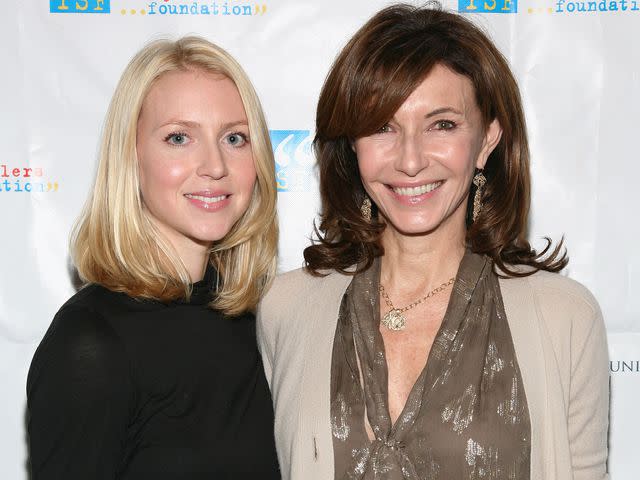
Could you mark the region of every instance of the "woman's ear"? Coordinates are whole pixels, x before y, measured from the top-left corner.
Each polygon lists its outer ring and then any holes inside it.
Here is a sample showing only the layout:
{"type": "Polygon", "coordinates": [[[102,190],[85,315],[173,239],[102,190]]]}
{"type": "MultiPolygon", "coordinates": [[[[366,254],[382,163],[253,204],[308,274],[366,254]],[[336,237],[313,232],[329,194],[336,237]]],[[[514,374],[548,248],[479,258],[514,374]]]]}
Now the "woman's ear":
{"type": "Polygon", "coordinates": [[[497,118],[489,124],[484,137],[482,147],[476,163],[476,168],[480,169],[484,169],[486,163],[490,155],[500,141],[502,133],[502,128],[497,118]]]}

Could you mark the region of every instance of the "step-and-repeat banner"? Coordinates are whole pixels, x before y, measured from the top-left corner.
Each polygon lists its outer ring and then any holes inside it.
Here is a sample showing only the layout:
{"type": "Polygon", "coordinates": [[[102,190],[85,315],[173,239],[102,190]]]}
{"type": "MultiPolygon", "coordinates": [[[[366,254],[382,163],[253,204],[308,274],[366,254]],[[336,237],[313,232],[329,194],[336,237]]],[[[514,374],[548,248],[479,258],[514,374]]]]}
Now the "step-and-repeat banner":
{"type": "MultiPolygon", "coordinates": [[[[32,354],[57,309],[74,292],[68,250],[69,232],[90,189],[96,165],[97,142],[110,97],[121,72],[132,55],[151,39],[197,33],[228,49],[246,69],[263,101],[275,149],[281,230],[280,271],[300,267],[319,204],[314,158],[310,150],[316,98],[329,67],[342,45],[371,14],[389,2],[370,0],[3,0],[0,18],[0,49],[3,66],[0,81],[0,173],[0,479],[26,479],[25,380],[32,354]]],[[[557,240],[564,234],[571,258],[566,274],[589,286],[603,307],[609,335],[612,395],[609,467],[614,480],[636,480],[640,469],[640,456],[636,452],[640,419],[637,400],[640,396],[640,200],[640,160],[637,154],[640,126],[640,0],[449,0],[444,6],[469,16],[487,31],[511,62],[524,98],[532,151],[533,186],[530,237],[536,246],[545,234],[557,240]]]]}

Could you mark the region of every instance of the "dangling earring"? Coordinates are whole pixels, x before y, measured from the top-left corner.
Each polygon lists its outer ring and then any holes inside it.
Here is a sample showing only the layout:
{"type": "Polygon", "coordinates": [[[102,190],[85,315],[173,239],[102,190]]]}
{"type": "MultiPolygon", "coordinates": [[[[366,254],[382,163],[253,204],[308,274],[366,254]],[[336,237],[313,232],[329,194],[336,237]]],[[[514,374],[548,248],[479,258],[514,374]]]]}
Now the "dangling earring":
{"type": "Polygon", "coordinates": [[[371,215],[372,211],[371,210],[372,206],[370,198],[365,193],[365,196],[360,208],[362,215],[365,219],[365,220],[370,221],[371,219],[371,215]]]}
{"type": "Polygon", "coordinates": [[[475,221],[479,214],[482,208],[482,197],[484,185],[486,184],[486,178],[484,175],[482,170],[479,170],[475,175],[473,179],[473,183],[476,187],[473,203],[473,207],[472,220],[475,221]]]}

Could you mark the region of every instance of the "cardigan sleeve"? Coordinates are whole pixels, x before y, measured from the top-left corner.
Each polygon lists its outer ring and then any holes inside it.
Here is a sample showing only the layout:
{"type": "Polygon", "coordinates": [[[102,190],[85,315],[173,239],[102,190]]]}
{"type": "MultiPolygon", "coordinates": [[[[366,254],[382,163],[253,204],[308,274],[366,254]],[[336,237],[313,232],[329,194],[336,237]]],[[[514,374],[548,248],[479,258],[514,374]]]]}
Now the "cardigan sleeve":
{"type": "Polygon", "coordinates": [[[28,428],[32,480],[64,479],[69,480],[104,480],[115,479],[123,461],[123,448],[133,392],[128,360],[123,343],[110,325],[88,308],[71,307],[62,309],[57,315],[37,350],[32,361],[27,382],[28,428]]]}
{"type": "Polygon", "coordinates": [[[261,354],[266,377],[270,388],[272,389],[272,383],[274,356],[273,324],[269,320],[272,315],[265,303],[265,298],[258,306],[256,317],[256,330],[258,347],[261,354]]]}
{"type": "Polygon", "coordinates": [[[568,411],[567,416],[569,442],[574,480],[602,480],[607,478],[607,457],[608,451],[607,442],[609,407],[609,368],[606,330],[600,309],[594,298],[589,293],[592,318],[590,322],[576,322],[572,334],[571,357],[571,370],[568,411]],[[585,324],[591,327],[586,329],[582,328],[585,324]]]}

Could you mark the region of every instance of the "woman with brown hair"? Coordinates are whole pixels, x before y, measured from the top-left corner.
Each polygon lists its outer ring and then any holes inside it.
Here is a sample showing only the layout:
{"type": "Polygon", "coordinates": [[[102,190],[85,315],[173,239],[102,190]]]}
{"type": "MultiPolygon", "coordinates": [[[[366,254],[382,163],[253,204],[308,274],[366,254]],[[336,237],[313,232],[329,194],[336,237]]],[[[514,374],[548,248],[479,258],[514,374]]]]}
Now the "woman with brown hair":
{"type": "Polygon", "coordinates": [[[325,82],[318,102],[315,147],[319,166],[322,209],[317,242],[305,250],[306,268],[280,276],[262,303],[258,320],[259,338],[276,408],[276,442],[285,479],[606,479],[608,392],[607,350],[603,320],[597,303],[584,287],[558,273],[569,261],[560,245],[535,252],[526,237],[530,182],[526,127],[517,84],[503,56],[486,36],[464,17],[433,8],[396,5],[380,11],[354,35],[337,58],[325,82]]]}

